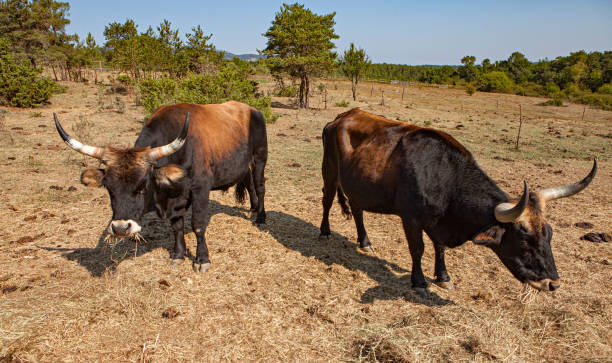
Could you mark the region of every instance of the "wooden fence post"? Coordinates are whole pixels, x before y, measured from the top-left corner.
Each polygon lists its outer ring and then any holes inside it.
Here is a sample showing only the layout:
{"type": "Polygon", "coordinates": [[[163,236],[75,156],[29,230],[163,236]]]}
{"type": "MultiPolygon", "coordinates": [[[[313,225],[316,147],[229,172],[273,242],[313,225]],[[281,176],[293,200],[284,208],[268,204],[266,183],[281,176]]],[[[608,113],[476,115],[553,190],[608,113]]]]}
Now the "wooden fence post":
{"type": "Polygon", "coordinates": [[[519,148],[520,133],[521,131],[523,118],[522,120],[522,105],[519,104],[519,110],[520,114],[519,115],[519,119],[520,123],[519,124],[519,128],[517,136],[516,144],[515,147],[517,151],[519,148]]]}
{"type": "Polygon", "coordinates": [[[325,87],[324,92],[324,99],[325,109],[327,109],[327,87],[325,87]]]}

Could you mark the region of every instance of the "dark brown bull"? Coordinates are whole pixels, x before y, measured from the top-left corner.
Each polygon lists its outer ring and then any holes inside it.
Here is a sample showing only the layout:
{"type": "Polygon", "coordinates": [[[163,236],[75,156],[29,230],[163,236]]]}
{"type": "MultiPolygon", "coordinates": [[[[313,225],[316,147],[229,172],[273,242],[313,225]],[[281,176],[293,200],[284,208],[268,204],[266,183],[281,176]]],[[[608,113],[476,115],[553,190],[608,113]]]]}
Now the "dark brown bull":
{"type": "Polygon", "coordinates": [[[491,248],[515,277],[522,282],[541,290],[554,290],[559,287],[559,280],[550,244],[552,229],[543,216],[546,202],[578,193],[590,183],[597,170],[596,159],[590,173],[585,179],[572,185],[547,189],[530,193],[525,182],[523,195],[517,200],[512,200],[480,168],[469,151],[447,133],[391,120],[356,109],[339,115],[323,129],[324,154],[322,168],[324,182],[323,215],[320,231],[322,236],[330,236],[329,213],[336,191],[344,214],[354,216],[360,247],[371,252],[371,246],[363,222],[363,211],[398,215],[401,219],[412,257],[412,286],[422,295],[426,294],[427,284],[421,268],[423,249],[422,231],[426,232],[434,243],[436,283],[447,288],[453,288],[443,259],[445,248],[458,246],[469,240],[491,248]],[[349,209],[344,194],[348,197],[349,209]]]}
{"type": "Polygon", "coordinates": [[[184,238],[184,215],[188,207],[192,205],[192,228],[197,238],[197,250],[193,266],[195,271],[205,272],[210,266],[209,254],[205,239],[205,231],[209,221],[208,205],[210,190],[225,190],[236,184],[236,196],[241,202],[245,198],[245,188],[249,194],[252,209],[257,212],[256,223],[265,223],[266,216],[264,206],[264,169],[267,159],[267,141],[265,120],[259,111],[245,104],[233,100],[222,104],[199,105],[186,103],[159,107],[144,125],[133,148],[121,149],[108,146],[98,147],[85,145],[70,137],[63,129],[54,114],[57,129],[64,141],[75,150],[98,159],[105,165],[105,169],[86,169],[81,176],[82,183],[89,186],[104,186],[108,191],[113,212],[112,220],[107,230],[110,234],[122,237],[133,235],[141,230],[140,222],[144,212],[155,211],[170,221],[175,235],[175,245],[170,257],[175,264],[183,260],[186,248],[184,238]]]}

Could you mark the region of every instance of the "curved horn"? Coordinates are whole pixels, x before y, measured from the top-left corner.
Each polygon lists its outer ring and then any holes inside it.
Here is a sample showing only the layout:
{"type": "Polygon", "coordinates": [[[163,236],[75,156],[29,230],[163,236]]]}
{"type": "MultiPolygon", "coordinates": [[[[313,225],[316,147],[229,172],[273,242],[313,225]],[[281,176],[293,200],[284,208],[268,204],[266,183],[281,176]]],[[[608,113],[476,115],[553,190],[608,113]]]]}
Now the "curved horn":
{"type": "Polygon", "coordinates": [[[66,144],[70,146],[73,149],[83,154],[93,157],[97,159],[102,159],[104,149],[99,147],[91,146],[82,143],[68,135],[62,127],[58,119],[57,114],[53,113],[56,129],[66,144]]]}
{"type": "Polygon", "coordinates": [[[160,159],[164,157],[172,154],[182,147],[185,143],[189,124],[189,118],[190,114],[188,111],[184,125],[178,137],[173,141],[169,144],[151,149],[148,154],[149,159],[153,161],[160,159]]]}
{"type": "Polygon", "coordinates": [[[529,191],[527,183],[524,180],[524,191],[522,196],[519,202],[515,205],[512,203],[501,203],[495,207],[495,218],[500,222],[505,223],[509,223],[514,221],[518,219],[522,214],[526,208],[529,197],[529,191]]]}
{"type": "Polygon", "coordinates": [[[578,182],[568,185],[549,188],[541,190],[536,192],[543,200],[548,201],[560,198],[568,197],[573,195],[581,191],[587,187],[591,182],[595,175],[597,171],[597,162],[595,157],[593,165],[591,172],[582,180],[578,182]]]}

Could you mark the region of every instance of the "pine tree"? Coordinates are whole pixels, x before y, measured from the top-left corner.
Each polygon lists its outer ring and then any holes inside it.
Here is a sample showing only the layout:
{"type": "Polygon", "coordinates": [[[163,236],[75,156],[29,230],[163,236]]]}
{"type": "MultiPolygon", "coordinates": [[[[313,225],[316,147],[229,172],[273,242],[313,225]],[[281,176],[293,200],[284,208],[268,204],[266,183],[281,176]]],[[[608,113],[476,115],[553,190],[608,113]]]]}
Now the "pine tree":
{"type": "Polygon", "coordinates": [[[349,49],[344,52],[344,55],[340,63],[341,72],[350,79],[352,86],[352,92],[353,100],[356,101],[356,93],[357,85],[360,80],[365,74],[372,63],[365,52],[363,48],[356,48],[352,42],[349,49]]]}
{"type": "Polygon", "coordinates": [[[299,99],[299,107],[308,109],[309,105],[308,101],[310,77],[322,74],[334,68],[336,55],[332,50],[335,46],[332,40],[340,37],[334,33],[334,20],[335,12],[324,15],[318,15],[301,5],[296,3],[291,5],[283,4],[279,12],[277,12],[270,28],[263,35],[268,38],[267,47],[261,52],[269,57],[267,61],[272,74],[285,73],[300,80],[299,99]]]}

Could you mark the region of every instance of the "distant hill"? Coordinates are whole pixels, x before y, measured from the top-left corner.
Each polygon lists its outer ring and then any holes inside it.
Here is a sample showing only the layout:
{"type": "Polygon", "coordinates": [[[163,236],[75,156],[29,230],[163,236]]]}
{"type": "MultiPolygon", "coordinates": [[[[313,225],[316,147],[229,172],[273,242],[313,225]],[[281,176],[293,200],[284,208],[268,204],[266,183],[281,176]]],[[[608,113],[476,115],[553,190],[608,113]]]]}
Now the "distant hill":
{"type": "Polygon", "coordinates": [[[230,60],[236,57],[244,61],[251,61],[253,62],[265,57],[264,55],[254,54],[235,54],[225,51],[225,59],[230,60]]]}

